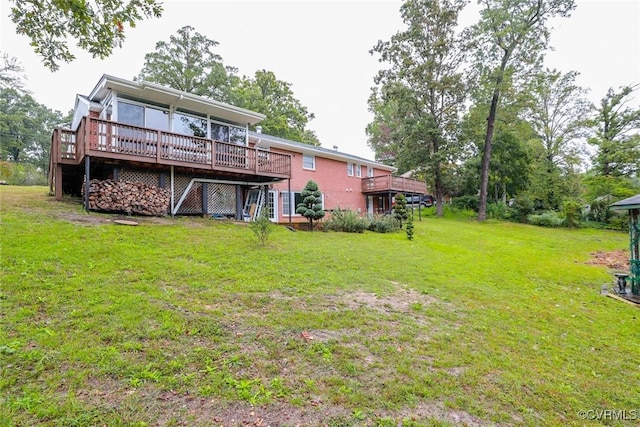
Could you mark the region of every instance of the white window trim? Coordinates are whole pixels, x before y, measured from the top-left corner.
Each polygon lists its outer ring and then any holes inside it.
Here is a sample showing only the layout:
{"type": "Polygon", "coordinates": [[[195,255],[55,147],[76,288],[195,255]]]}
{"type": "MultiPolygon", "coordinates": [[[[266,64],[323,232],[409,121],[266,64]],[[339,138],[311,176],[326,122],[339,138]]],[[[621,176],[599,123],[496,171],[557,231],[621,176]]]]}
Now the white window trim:
{"type": "MultiPolygon", "coordinates": [[[[288,194],[288,199],[289,209],[291,209],[291,200],[295,201],[295,193],[301,194],[302,190],[298,191],[290,191],[292,192],[283,191],[279,194],[282,194],[282,217],[288,217],[289,213],[285,209],[285,204],[284,199],[288,194]]],[[[297,206],[294,206],[290,216],[295,217],[300,217],[303,215],[296,213],[297,206]]],[[[322,209],[325,210],[325,194],[321,192],[321,196],[322,202],[321,200],[322,209]]]]}
{"type": "Polygon", "coordinates": [[[367,177],[373,177],[374,175],[374,168],[370,166],[367,166],[367,177]]]}
{"type": "Polygon", "coordinates": [[[355,167],[355,173],[356,177],[361,178],[362,176],[362,166],[358,164],[356,164],[355,167]]]}
{"type": "Polygon", "coordinates": [[[303,154],[302,163],[303,169],[308,170],[316,170],[316,159],[314,155],[309,155],[303,154]],[[305,167],[305,157],[313,159],[312,160],[312,166],[310,169],[309,167],[305,167]]]}
{"type": "Polygon", "coordinates": [[[349,162],[348,164],[347,162],[347,176],[354,176],[354,172],[355,164],[349,162]]]}

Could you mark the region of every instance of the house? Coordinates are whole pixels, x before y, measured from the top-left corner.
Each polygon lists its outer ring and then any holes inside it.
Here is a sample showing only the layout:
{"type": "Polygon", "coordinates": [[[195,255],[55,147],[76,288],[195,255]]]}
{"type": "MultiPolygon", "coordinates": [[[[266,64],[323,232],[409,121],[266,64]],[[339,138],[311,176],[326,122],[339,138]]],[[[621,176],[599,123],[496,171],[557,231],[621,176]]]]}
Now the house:
{"type": "Polygon", "coordinates": [[[203,97],[148,82],[136,82],[104,75],[88,96],[77,95],[72,122],[70,128],[58,128],[53,131],[49,176],[51,188],[58,200],[64,194],[83,195],[86,210],[99,209],[92,204],[91,189],[92,181],[140,182],[152,187],[165,189],[171,196],[164,212],[173,215],[197,214],[249,219],[258,215],[264,206],[268,206],[272,221],[279,222],[301,222],[307,220],[294,212],[301,191],[310,179],[317,182],[323,195],[323,208],[328,211],[339,208],[371,214],[389,212],[393,194],[400,192],[411,194],[426,194],[426,184],[413,179],[393,176],[394,168],[353,155],[250,131],[249,127],[257,124],[266,117],[261,114],[203,97]]]}

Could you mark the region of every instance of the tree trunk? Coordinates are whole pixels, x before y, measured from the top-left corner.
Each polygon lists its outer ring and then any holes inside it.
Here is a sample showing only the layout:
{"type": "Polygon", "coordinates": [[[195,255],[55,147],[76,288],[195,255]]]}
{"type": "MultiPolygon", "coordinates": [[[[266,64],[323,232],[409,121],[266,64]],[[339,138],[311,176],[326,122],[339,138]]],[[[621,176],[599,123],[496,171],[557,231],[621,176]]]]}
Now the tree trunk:
{"type": "Polygon", "coordinates": [[[440,166],[440,161],[436,165],[436,174],[435,178],[436,196],[436,210],[438,218],[443,216],[443,203],[442,205],[443,195],[442,182],[440,166]]]}
{"type": "Polygon", "coordinates": [[[481,221],[486,221],[486,213],[489,175],[489,169],[492,146],[492,141],[500,93],[500,86],[503,80],[506,67],[509,59],[511,55],[512,49],[505,49],[497,77],[495,77],[496,83],[493,94],[488,118],[487,119],[487,128],[484,145],[484,149],[481,167],[481,179],[478,220],[481,221]]]}

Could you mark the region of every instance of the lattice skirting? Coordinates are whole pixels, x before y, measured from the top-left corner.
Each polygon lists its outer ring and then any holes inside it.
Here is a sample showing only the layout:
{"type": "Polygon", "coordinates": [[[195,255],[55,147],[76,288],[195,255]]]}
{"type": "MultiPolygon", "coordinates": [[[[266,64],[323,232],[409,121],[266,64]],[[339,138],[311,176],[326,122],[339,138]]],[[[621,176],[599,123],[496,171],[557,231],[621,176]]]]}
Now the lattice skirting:
{"type": "MultiPolygon", "coordinates": [[[[188,194],[185,198],[177,214],[202,214],[206,211],[210,214],[218,214],[228,216],[234,216],[236,213],[236,189],[235,185],[229,184],[207,183],[207,193],[205,196],[206,207],[203,211],[203,200],[202,187],[203,183],[195,182],[191,187],[188,194]]],[[[120,173],[118,179],[122,181],[140,182],[152,186],[159,186],[160,180],[160,174],[134,170],[124,169],[120,173]]],[[[174,175],[175,204],[179,201],[187,188],[193,176],[183,175],[174,175]]],[[[170,189],[170,177],[166,175],[165,184],[165,188],[170,189]]]]}

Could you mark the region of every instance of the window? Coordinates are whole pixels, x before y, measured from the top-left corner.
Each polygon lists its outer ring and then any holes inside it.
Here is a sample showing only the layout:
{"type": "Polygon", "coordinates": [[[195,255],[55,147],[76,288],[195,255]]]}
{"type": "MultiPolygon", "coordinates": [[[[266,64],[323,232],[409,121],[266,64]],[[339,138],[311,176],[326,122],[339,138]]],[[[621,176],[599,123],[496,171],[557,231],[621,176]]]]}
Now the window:
{"type": "Polygon", "coordinates": [[[118,101],[118,122],[125,124],[141,127],[145,127],[160,130],[169,130],[168,111],[148,106],[121,101],[118,101]]]}
{"type": "Polygon", "coordinates": [[[367,169],[367,177],[373,177],[374,175],[374,171],[373,167],[368,166],[367,169]]]}
{"type": "Polygon", "coordinates": [[[237,145],[247,145],[246,136],[246,129],[244,128],[234,126],[212,121],[211,124],[211,139],[218,141],[224,142],[228,142],[233,143],[237,145]]]}
{"type": "Polygon", "coordinates": [[[188,115],[181,113],[174,113],[172,122],[173,126],[173,132],[185,135],[207,138],[207,123],[205,119],[188,115]]]}
{"type": "Polygon", "coordinates": [[[362,177],[362,169],[361,165],[356,165],[356,177],[362,177]]]}
{"type": "Polygon", "coordinates": [[[347,175],[349,176],[353,176],[354,174],[354,164],[350,163],[347,163],[347,175]]]}
{"type": "Polygon", "coordinates": [[[303,155],[303,169],[315,170],[315,156],[307,155],[303,155]]]}
{"type": "MultiPolygon", "coordinates": [[[[303,199],[301,193],[302,192],[293,192],[289,193],[285,191],[286,192],[282,192],[282,196],[283,200],[282,205],[282,216],[289,216],[290,203],[289,205],[290,198],[290,194],[293,195],[294,204],[291,211],[291,216],[301,216],[295,212],[298,204],[302,203],[303,199]]],[[[322,209],[324,209],[324,196],[322,193],[322,209]]]]}

